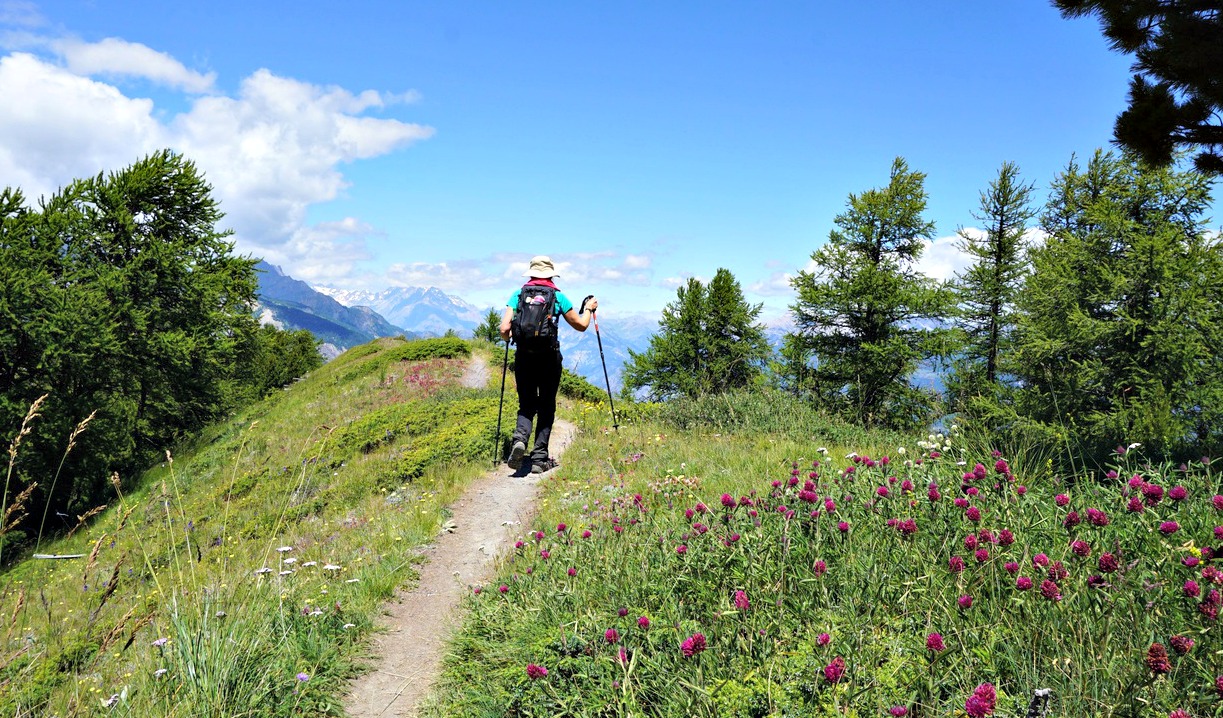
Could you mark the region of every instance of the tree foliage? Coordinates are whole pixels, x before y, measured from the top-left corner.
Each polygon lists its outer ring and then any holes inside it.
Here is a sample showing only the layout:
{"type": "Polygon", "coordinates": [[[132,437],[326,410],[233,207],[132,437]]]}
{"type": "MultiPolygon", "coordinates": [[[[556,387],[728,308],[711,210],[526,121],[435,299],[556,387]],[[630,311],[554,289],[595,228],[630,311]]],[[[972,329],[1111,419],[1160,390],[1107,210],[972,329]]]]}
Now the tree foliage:
{"type": "Polygon", "coordinates": [[[256,288],[254,260],[233,255],[227,233],[216,229],[222,215],[208,185],[191,162],[170,152],[158,152],[121,171],[76,181],[30,208],[18,189],[0,191],[0,426],[13,433],[35,398],[48,394],[41,418],[17,458],[14,491],[35,480],[40,484],[35,498],[53,510],[83,511],[102,501],[109,472],[134,472],[188,434],[237,405],[319,364],[317,352],[307,336],[259,329],[252,314],[256,288]],[[95,417],[58,470],[70,432],[96,409],[95,417]]]}
{"type": "Polygon", "coordinates": [[[1048,240],[1031,252],[1032,270],[1018,301],[1020,312],[1014,368],[1021,389],[1017,404],[1019,415],[1064,435],[1090,456],[1120,443],[1139,442],[1153,450],[1171,453],[1213,451],[1223,448],[1223,277],[1223,246],[1206,234],[1204,212],[1209,204],[1209,181],[1199,173],[1152,168],[1133,157],[1097,152],[1083,168],[1074,160],[1055,180],[1041,221],[1048,240]]]}
{"type": "Polygon", "coordinates": [[[500,331],[501,315],[496,309],[490,309],[486,315],[482,323],[474,329],[473,334],[474,339],[487,341],[495,344],[501,341],[500,331]]]}
{"type": "Polygon", "coordinates": [[[1016,165],[1008,162],[1002,165],[997,176],[980,195],[980,209],[971,215],[984,226],[983,234],[960,229],[958,248],[972,259],[972,264],[956,277],[955,285],[960,311],[958,325],[965,334],[964,346],[959,349],[953,376],[948,380],[948,392],[953,406],[965,406],[976,396],[991,397],[1007,386],[1000,378],[1000,367],[1009,355],[1015,327],[1015,300],[1026,272],[1024,237],[1036,212],[1031,205],[1032,185],[1021,183],[1016,165]]]}
{"type": "Polygon", "coordinates": [[[624,385],[630,391],[645,387],[653,399],[657,400],[680,396],[700,396],[748,386],[759,377],[770,351],[761,325],[756,323],[762,305],[749,305],[744,298],[739,283],[728,269],[719,268],[707,287],[694,277],[678,289],[676,299],[664,309],[659,330],[652,338],[648,349],[640,354],[630,350],[630,359],[624,370],[624,385]]]}
{"type": "Polygon", "coordinates": [[[1179,147],[1199,150],[1195,161],[1200,172],[1223,173],[1223,125],[1219,124],[1223,108],[1223,3],[1212,0],[1055,0],[1064,17],[1098,14],[1112,49],[1135,55],[1128,108],[1117,117],[1114,134],[1119,143],[1151,164],[1168,165],[1179,147]]]}
{"type": "Polygon", "coordinates": [[[799,296],[792,308],[800,340],[793,342],[792,353],[797,356],[808,347],[814,356],[813,382],[820,399],[849,417],[869,425],[908,426],[924,420],[931,398],[908,382],[919,361],[945,353],[948,331],[928,323],[942,321],[951,310],[951,294],[944,285],[919,273],[915,265],[935,226],[923,216],[927,202],[923,173],[911,171],[903,158],[893,161],[888,186],[849,196],[846,210],[837,216],[828,242],[811,255],[815,270],[801,272],[791,281],[799,296]]]}

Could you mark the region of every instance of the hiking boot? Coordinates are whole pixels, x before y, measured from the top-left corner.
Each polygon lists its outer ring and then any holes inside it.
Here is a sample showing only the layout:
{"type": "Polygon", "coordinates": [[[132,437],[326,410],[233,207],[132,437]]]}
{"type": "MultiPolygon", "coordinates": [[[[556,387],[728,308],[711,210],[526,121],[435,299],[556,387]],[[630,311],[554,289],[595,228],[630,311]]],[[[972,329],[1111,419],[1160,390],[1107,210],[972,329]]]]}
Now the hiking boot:
{"type": "Polygon", "coordinates": [[[521,468],[523,458],[526,453],[526,445],[524,441],[520,440],[516,440],[513,444],[507,461],[507,465],[514,470],[521,468]]]}
{"type": "Polygon", "coordinates": [[[542,459],[533,459],[531,465],[531,473],[536,474],[540,474],[555,468],[560,464],[554,459],[549,457],[542,459]]]}

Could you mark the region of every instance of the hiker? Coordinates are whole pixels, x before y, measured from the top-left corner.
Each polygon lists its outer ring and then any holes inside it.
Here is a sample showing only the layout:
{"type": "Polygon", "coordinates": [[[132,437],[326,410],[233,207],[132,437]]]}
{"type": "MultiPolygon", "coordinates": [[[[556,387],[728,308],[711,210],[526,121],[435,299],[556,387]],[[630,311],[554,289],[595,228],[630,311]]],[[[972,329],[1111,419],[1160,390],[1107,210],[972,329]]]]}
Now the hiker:
{"type": "Polygon", "coordinates": [[[516,348],[514,367],[519,403],[516,426],[512,438],[508,465],[515,470],[521,468],[530,438],[533,421],[538,417],[534,445],[530,452],[530,469],[532,473],[542,473],[558,465],[549,455],[549,439],[555,415],[556,399],[562,372],[562,362],[558,334],[558,318],[563,316],[570,326],[580,332],[586,331],[599,302],[591,295],[578,310],[571,301],[552,281],[559,276],[551,259],[546,256],[537,256],[531,259],[528,270],[523,274],[530,280],[509,297],[500,327],[501,337],[508,341],[513,338],[516,348]]]}

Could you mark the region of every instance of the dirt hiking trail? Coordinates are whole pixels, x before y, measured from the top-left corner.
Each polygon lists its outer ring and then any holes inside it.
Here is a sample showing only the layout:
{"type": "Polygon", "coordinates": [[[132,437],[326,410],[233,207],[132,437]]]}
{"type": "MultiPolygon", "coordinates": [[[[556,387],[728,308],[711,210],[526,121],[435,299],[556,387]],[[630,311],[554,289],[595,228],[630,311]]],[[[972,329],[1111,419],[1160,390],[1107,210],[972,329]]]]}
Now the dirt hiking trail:
{"type": "MultiPolygon", "coordinates": [[[[418,550],[425,557],[418,583],[385,606],[386,615],[380,624],[386,631],[374,634],[372,641],[372,670],[355,681],[343,705],[352,718],[416,716],[419,704],[439,675],[446,640],[461,621],[460,602],[474,584],[485,584],[492,578],[495,560],[514,537],[520,534],[531,516],[539,480],[549,475],[513,472],[503,464],[473,482],[450,508],[452,517],[432,543],[418,550]]],[[[553,456],[560,456],[577,432],[572,423],[556,420],[549,447],[553,456]]],[[[473,356],[462,379],[465,386],[484,387],[492,376],[486,361],[473,356]]],[[[506,398],[512,420],[516,397],[511,390],[506,398]]]]}

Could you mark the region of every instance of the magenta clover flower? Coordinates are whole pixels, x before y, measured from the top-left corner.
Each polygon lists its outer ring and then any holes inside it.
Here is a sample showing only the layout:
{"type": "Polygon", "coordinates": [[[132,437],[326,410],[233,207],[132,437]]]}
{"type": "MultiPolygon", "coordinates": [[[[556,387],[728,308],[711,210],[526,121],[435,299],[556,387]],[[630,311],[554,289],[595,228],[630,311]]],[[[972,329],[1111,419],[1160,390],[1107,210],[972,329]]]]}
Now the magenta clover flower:
{"type": "Polygon", "coordinates": [[[692,658],[706,649],[706,639],[704,635],[698,632],[683,641],[681,645],[681,652],[685,658],[692,658]]]}
{"type": "Polygon", "coordinates": [[[830,664],[826,665],[823,670],[825,678],[829,683],[838,683],[843,677],[846,670],[846,663],[842,657],[836,656],[830,664]]]}
{"type": "Polygon", "coordinates": [[[548,671],[545,667],[534,664],[528,664],[526,668],[526,672],[529,679],[534,680],[542,679],[548,675],[548,671]]]}
{"type": "Polygon", "coordinates": [[[937,653],[945,650],[945,645],[943,637],[938,633],[929,633],[926,639],[926,647],[928,651],[937,653]]]}

